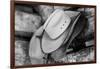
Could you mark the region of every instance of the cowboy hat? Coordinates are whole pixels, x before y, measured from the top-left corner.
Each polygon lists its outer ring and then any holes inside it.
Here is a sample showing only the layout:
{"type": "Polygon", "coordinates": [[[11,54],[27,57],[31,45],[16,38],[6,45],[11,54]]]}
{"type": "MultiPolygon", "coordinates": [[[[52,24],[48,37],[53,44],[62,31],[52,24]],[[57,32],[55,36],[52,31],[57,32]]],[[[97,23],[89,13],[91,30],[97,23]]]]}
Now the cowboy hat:
{"type": "MultiPolygon", "coordinates": [[[[31,60],[32,64],[36,63],[34,64],[39,64],[43,63],[44,52],[45,54],[47,53],[51,53],[52,51],[52,54],[53,54],[58,54],[53,51],[57,51],[62,49],[57,49],[61,47],[61,45],[66,43],[69,45],[65,45],[68,47],[73,39],[77,36],[75,35],[78,35],[82,28],[83,24],[78,21],[81,19],[79,19],[81,16],[80,12],[71,11],[55,10],[50,16],[47,20],[44,25],[39,28],[35,33],[32,38],[29,45],[30,46],[29,49],[29,55],[32,61],[31,60]],[[63,27],[63,24],[67,24],[65,25],[63,27]],[[43,35],[42,36],[42,37],[39,36],[43,35]],[[37,62],[36,60],[37,58],[37,62]],[[76,29],[77,28],[79,29],[76,29]],[[41,61],[38,61],[39,60],[41,61]]],[[[56,58],[55,55],[54,56],[52,55],[53,56],[52,57],[56,58]]],[[[81,21],[83,21],[82,18],[81,21]]]]}
{"type": "Polygon", "coordinates": [[[75,27],[78,20],[81,14],[80,13],[80,12],[69,11],[65,12],[62,10],[58,9],[54,11],[50,16],[45,23],[43,27],[44,30],[43,35],[41,41],[41,45],[40,43],[42,51],[45,53],[50,53],[54,51],[59,48],[62,44],[67,42],[70,38],[69,38],[73,32],[74,31],[74,27],[75,27]]]}

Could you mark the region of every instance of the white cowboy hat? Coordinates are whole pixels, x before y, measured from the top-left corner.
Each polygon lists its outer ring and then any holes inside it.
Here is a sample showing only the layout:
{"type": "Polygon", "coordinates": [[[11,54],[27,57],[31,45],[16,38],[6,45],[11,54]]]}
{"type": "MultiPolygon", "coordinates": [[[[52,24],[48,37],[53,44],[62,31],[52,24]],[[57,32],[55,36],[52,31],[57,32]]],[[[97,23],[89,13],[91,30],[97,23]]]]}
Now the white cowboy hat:
{"type": "MultiPolygon", "coordinates": [[[[52,52],[54,53],[54,54],[52,57],[57,58],[54,56],[56,56],[55,54],[58,54],[53,52],[56,51],[59,52],[59,50],[61,50],[60,48],[58,51],[58,47],[59,48],[64,44],[66,43],[66,47],[68,47],[72,41],[81,31],[83,27],[83,23],[85,24],[83,20],[85,19],[82,17],[80,16],[82,16],[80,12],[72,11],[65,11],[58,9],[54,11],[47,20],[44,25],[39,28],[35,33],[30,41],[29,48],[29,55],[32,61],[31,60],[32,64],[42,64],[43,62],[43,58],[46,53],[47,53],[47,54],[52,52]],[[43,35],[42,36],[42,37],[39,36],[43,35]],[[38,38],[39,37],[41,38],[38,38]]],[[[64,54],[64,52],[61,53],[64,54]]]]}
{"type": "Polygon", "coordinates": [[[68,11],[66,12],[62,10],[58,9],[54,11],[50,16],[45,23],[43,27],[44,30],[41,41],[41,45],[40,43],[43,52],[46,53],[50,53],[54,51],[59,48],[62,44],[68,41],[70,37],[74,30],[74,28],[80,16],[80,12],[68,11]]]}

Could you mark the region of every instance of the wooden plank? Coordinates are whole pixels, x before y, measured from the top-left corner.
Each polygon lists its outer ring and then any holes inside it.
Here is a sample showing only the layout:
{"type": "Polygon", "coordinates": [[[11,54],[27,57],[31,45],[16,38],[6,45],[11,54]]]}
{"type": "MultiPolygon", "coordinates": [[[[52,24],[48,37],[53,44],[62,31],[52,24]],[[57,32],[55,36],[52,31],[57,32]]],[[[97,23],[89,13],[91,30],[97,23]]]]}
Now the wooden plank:
{"type": "Polygon", "coordinates": [[[34,33],[32,32],[19,31],[15,31],[15,37],[17,37],[17,38],[30,41],[30,40],[34,33]]]}

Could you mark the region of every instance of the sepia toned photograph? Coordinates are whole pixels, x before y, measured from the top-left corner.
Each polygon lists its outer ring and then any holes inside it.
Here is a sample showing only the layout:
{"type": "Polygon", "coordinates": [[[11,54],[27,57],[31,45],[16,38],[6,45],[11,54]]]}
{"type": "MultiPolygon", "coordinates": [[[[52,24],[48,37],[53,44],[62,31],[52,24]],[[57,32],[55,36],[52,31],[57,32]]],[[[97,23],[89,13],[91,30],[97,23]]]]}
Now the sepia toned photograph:
{"type": "Polygon", "coordinates": [[[25,67],[43,66],[56,65],[79,64],[92,63],[96,63],[96,21],[96,6],[77,5],[65,4],[44,3],[33,2],[17,1],[16,1],[15,0],[13,10],[11,16],[12,14],[12,19],[13,19],[11,23],[12,27],[11,29],[13,29],[12,34],[11,33],[13,39],[11,39],[13,43],[12,45],[11,43],[11,66],[20,68],[22,65],[22,67],[26,66],[25,67]]]}

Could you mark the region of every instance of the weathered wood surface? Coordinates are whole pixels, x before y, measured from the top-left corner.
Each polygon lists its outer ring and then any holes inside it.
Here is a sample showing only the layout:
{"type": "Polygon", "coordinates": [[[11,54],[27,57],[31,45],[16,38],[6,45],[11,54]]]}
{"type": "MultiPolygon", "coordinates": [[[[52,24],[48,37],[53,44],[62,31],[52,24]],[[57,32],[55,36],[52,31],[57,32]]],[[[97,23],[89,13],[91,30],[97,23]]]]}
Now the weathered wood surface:
{"type": "Polygon", "coordinates": [[[71,52],[67,54],[62,58],[56,61],[52,60],[48,60],[50,61],[48,63],[50,64],[55,63],[59,64],[57,63],[67,63],[76,62],[80,62],[93,61],[94,59],[94,48],[93,47],[90,47],[83,49],[76,52],[71,52]]]}
{"type": "MultiPolygon", "coordinates": [[[[15,14],[15,30],[18,31],[30,32],[34,32],[40,27],[41,23],[41,17],[37,14],[35,13],[30,13],[24,10],[29,10],[28,9],[29,8],[30,9],[29,7],[25,7],[21,6],[19,6],[19,9],[16,9],[15,14]],[[24,8],[22,11],[22,7],[24,8]],[[21,7],[21,8],[20,9],[20,7],[21,7]],[[25,8],[26,8],[26,9],[25,9],[25,8]]],[[[31,8],[31,12],[32,12],[32,8],[31,8]]],[[[17,7],[17,6],[16,5],[16,7],[17,7]]]]}

